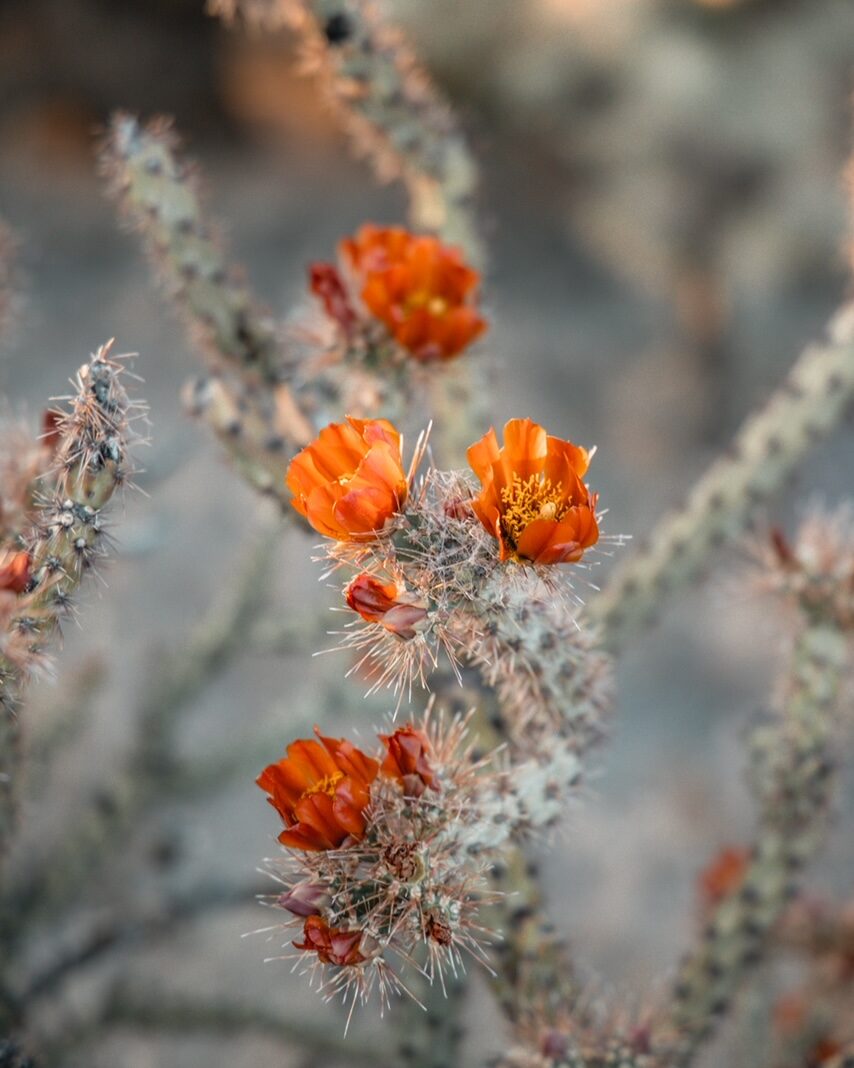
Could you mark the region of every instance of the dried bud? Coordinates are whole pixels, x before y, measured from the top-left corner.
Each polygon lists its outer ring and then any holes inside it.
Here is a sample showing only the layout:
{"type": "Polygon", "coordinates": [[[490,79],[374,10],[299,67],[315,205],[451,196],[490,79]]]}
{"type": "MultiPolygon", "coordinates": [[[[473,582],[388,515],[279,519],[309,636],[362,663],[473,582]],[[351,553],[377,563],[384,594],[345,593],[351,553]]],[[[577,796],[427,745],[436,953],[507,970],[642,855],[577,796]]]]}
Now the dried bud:
{"type": "Polygon", "coordinates": [[[401,592],[395,583],[384,584],[367,573],[360,573],[346,588],[345,595],[348,606],[367,621],[377,623],[403,640],[410,640],[416,636],[427,618],[427,608],[424,601],[401,592]]]}
{"type": "Polygon", "coordinates": [[[300,917],[307,917],[319,914],[332,903],[332,898],[323,885],[306,880],[297,884],[286,893],[280,895],[276,903],[281,907],[300,917]]]}
{"type": "Polygon", "coordinates": [[[426,734],[410,725],[394,730],[392,735],[379,735],[387,748],[388,753],[381,767],[382,774],[401,782],[407,796],[420,797],[426,788],[438,789],[437,777],[431,763],[432,750],[426,734]]]}

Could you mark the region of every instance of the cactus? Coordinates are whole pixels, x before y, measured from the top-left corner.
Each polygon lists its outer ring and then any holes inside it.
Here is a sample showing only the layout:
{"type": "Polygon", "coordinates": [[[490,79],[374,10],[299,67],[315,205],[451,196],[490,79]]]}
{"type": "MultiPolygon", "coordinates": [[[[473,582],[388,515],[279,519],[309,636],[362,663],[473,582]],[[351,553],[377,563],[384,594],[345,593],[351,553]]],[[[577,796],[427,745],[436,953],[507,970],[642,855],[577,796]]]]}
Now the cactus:
{"type": "Polygon", "coordinates": [[[20,506],[19,520],[28,515],[32,527],[6,532],[6,552],[15,551],[16,559],[24,561],[25,573],[20,591],[4,590],[2,633],[0,640],[0,761],[0,855],[5,854],[13,827],[15,808],[13,786],[20,757],[20,708],[22,691],[29,677],[44,663],[51,638],[71,609],[74,593],[85,574],[105,555],[104,510],[117,490],[125,484],[132,473],[127,446],[136,439],[131,423],[146,412],[143,404],[129,400],[122,383],[123,365],[110,355],[111,344],[103,345],[77,373],[69,409],[59,411],[52,423],[50,447],[33,447],[37,459],[28,463],[33,482],[19,486],[27,501],[20,506]]]}
{"type": "Polygon", "coordinates": [[[691,489],[684,507],[661,521],[646,546],[625,560],[612,574],[604,590],[589,605],[589,617],[605,629],[605,639],[611,647],[620,644],[649,621],[664,597],[699,573],[713,550],[736,537],[763,503],[784,484],[786,478],[812,446],[838,424],[854,398],[854,306],[844,306],[830,322],[827,342],[809,347],[797,361],[785,381],[764,406],[748,418],[725,455],[718,458],[691,489]]]}
{"type": "Polygon", "coordinates": [[[209,375],[188,385],[184,399],[191,414],[205,417],[248,481],[260,491],[282,498],[289,448],[306,443],[312,430],[297,406],[286,382],[286,356],[274,321],[261,310],[235,270],[228,267],[215,231],[202,212],[194,172],[177,157],[177,141],[166,121],[156,121],[144,128],[130,115],[114,116],[101,158],[111,193],[118,199],[129,222],[142,233],[145,244],[168,292],[179,304],[210,365],[209,375]]]}
{"type": "Polygon", "coordinates": [[[400,33],[384,19],[378,4],[364,0],[216,0],[209,0],[209,11],[231,21],[238,17],[254,28],[267,30],[290,24],[297,29],[303,41],[309,70],[318,73],[328,98],[336,105],[357,152],[369,158],[381,180],[402,177],[408,191],[412,228],[436,232],[449,243],[461,247],[476,265],[485,258],[473,210],[478,180],[476,165],[449,109],[419,65],[400,33]]]}

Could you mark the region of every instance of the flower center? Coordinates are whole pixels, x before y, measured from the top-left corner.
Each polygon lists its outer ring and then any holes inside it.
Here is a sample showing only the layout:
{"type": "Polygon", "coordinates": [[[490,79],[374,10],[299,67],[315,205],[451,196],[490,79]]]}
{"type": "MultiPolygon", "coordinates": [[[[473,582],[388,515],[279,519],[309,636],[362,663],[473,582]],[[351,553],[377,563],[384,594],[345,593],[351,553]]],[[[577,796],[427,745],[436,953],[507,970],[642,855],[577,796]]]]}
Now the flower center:
{"type": "Polygon", "coordinates": [[[305,790],[301,796],[301,800],[319,793],[323,793],[333,797],[338,784],[344,777],[343,773],[339,771],[324,777],[305,790]]]}
{"type": "Polygon", "coordinates": [[[448,310],[448,301],[440,296],[432,294],[426,290],[421,290],[410,294],[406,300],[406,307],[407,311],[412,311],[425,308],[432,317],[442,317],[448,310]]]}
{"type": "Polygon", "coordinates": [[[561,481],[554,485],[551,480],[539,474],[534,474],[524,481],[518,475],[514,475],[512,483],[501,490],[501,499],[504,506],[501,518],[503,532],[507,539],[515,546],[527,526],[535,520],[540,519],[559,521],[571,503],[565,499],[561,481]]]}

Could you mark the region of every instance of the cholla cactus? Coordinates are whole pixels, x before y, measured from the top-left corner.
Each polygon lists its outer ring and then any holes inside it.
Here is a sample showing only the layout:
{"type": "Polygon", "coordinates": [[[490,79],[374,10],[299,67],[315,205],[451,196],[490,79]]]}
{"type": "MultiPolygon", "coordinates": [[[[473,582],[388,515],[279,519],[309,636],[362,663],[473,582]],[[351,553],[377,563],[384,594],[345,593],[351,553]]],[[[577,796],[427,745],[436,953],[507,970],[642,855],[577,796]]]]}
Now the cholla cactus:
{"type": "Polygon", "coordinates": [[[103,512],[116,490],[125,485],[133,471],[128,454],[129,444],[136,439],[132,423],[145,415],[145,405],[129,399],[122,381],[124,370],[119,358],[111,357],[111,343],[103,346],[78,371],[68,406],[47,413],[42,440],[28,443],[20,427],[13,424],[4,438],[0,468],[10,476],[4,483],[3,522],[3,563],[0,569],[0,741],[0,853],[4,852],[12,825],[14,777],[17,769],[20,728],[18,715],[21,690],[34,670],[44,665],[48,644],[62,621],[72,610],[73,596],[83,576],[105,555],[107,532],[103,512]]]}
{"type": "Polygon", "coordinates": [[[126,217],[139,232],[167,292],[181,308],[211,372],[187,385],[184,398],[191,414],[206,418],[240,470],[254,488],[287,502],[284,475],[293,453],[313,437],[316,428],[343,412],[374,414],[379,406],[403,411],[441,369],[434,366],[461,354],[486,327],[474,300],[479,277],[458,252],[433,237],[414,235],[399,227],[382,228],[367,225],[341,245],[342,265],[315,263],[309,270],[310,289],[318,301],[320,316],[303,316],[288,328],[261,309],[237,271],[228,267],[217,233],[202,211],[195,169],[183,161],[169,123],[158,119],[143,127],[132,115],[115,115],[101,158],[108,185],[126,217]]]}
{"type": "Polygon", "coordinates": [[[474,215],[477,167],[449,109],[417,61],[400,33],[384,19],[379,4],[364,0],[209,0],[209,10],[231,21],[239,16],[250,26],[267,30],[289,25],[300,32],[304,45],[306,69],[318,75],[329,99],[337,108],[358,152],[368,156],[381,180],[402,177],[410,198],[411,219],[414,229],[436,231],[446,240],[463,248],[476,263],[484,257],[474,215]]]}
{"type": "MultiPolygon", "coordinates": [[[[561,799],[545,780],[537,762],[508,766],[496,756],[473,760],[464,718],[450,721],[428,712],[419,727],[408,724],[379,735],[383,750],[371,757],[347,741],[324,737],[291,743],[284,759],[268,767],[257,780],[286,824],[278,839],[290,850],[284,891],[267,902],[292,914],[283,929],[302,925],[303,941],[293,945],[314,964],[332,966],[333,975],[319,984],[328,995],[365,1001],[376,987],[384,1005],[394,991],[406,991],[405,981],[394,971],[393,960],[424,969],[429,980],[439,979],[444,987],[446,969],[457,975],[466,954],[485,962],[485,945],[497,937],[480,923],[478,909],[491,898],[487,864],[524,830],[546,827],[560,811],[561,799]]],[[[577,777],[580,765],[573,753],[563,752],[563,773],[577,777]]]]}
{"type": "Polygon", "coordinates": [[[541,752],[559,735],[581,751],[601,734],[603,716],[609,704],[607,664],[577,620],[570,587],[555,574],[557,562],[579,562],[599,538],[596,501],[582,481],[589,460],[586,450],[551,436],[530,420],[511,420],[505,431],[507,444],[501,450],[492,431],[469,452],[483,485],[479,494],[470,476],[429,471],[417,485],[413,475],[422,451],[418,446],[408,473],[404,471],[400,435],[387,421],[354,421],[330,426],[292,462],[288,478],[297,510],[332,540],[327,551],[334,568],[345,570],[344,600],[357,615],[342,644],[362,651],[362,666],[374,676],[374,686],[388,685],[403,696],[417,679],[423,683],[444,650],[453,665],[461,661],[477,665],[500,698],[503,728],[519,752],[541,752]]]}

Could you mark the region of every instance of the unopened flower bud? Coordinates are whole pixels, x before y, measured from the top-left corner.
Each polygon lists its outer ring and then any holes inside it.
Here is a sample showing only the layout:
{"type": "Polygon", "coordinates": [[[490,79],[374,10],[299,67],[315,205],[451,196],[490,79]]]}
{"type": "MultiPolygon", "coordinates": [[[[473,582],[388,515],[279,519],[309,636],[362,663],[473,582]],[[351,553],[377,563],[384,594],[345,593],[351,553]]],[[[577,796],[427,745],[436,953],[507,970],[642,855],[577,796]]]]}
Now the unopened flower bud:
{"type": "Polygon", "coordinates": [[[428,787],[438,789],[437,778],[431,762],[432,749],[427,735],[422,731],[408,725],[395,731],[390,735],[380,735],[388,750],[386,758],[381,767],[382,773],[401,782],[407,795],[416,797],[420,797],[428,787]]]}
{"type": "Polygon", "coordinates": [[[321,884],[304,881],[297,884],[289,891],[279,896],[277,904],[281,907],[300,917],[306,917],[319,914],[332,903],[332,899],[326,888],[321,884]]]}
{"type": "Polygon", "coordinates": [[[30,581],[31,575],[30,567],[31,563],[29,553],[23,550],[16,552],[6,552],[0,556],[0,589],[9,591],[19,594],[25,591],[30,581]]]}
{"type": "Polygon", "coordinates": [[[395,583],[384,584],[368,573],[360,573],[347,587],[345,595],[348,606],[369,622],[377,623],[403,640],[412,640],[423,627],[428,615],[426,602],[411,595],[401,592],[395,583]]]}

